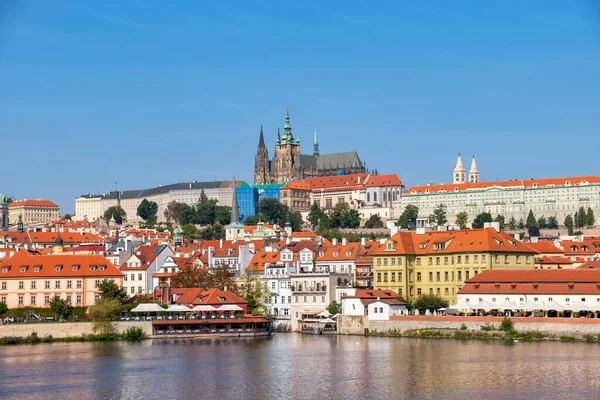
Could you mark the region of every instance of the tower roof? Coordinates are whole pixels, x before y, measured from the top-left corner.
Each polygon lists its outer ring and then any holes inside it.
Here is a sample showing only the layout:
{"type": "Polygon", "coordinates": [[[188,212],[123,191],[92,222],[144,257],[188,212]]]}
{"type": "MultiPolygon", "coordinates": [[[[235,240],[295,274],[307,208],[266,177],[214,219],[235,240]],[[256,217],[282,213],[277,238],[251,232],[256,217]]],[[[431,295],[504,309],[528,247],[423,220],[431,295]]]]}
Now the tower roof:
{"type": "Polygon", "coordinates": [[[316,122],[315,124],[314,134],[313,151],[313,155],[314,157],[318,157],[319,155],[319,148],[317,131],[316,122]]]}
{"type": "Polygon", "coordinates": [[[473,155],[472,161],[470,169],[470,172],[478,172],[478,169],[476,163],[475,156],[473,155]]]}
{"type": "Polygon", "coordinates": [[[458,157],[456,164],[455,170],[465,170],[460,154],[459,152],[458,157]]]}
{"type": "Polygon", "coordinates": [[[55,240],[54,245],[58,246],[62,246],[64,243],[63,239],[61,238],[60,233],[59,233],[55,240]]]}
{"type": "Polygon", "coordinates": [[[230,224],[227,226],[240,226],[238,204],[237,199],[236,184],[235,177],[233,180],[233,190],[232,207],[231,213],[230,224]]]}
{"type": "Polygon", "coordinates": [[[259,147],[265,147],[264,137],[263,132],[263,127],[261,124],[260,132],[259,143],[259,147]]]}

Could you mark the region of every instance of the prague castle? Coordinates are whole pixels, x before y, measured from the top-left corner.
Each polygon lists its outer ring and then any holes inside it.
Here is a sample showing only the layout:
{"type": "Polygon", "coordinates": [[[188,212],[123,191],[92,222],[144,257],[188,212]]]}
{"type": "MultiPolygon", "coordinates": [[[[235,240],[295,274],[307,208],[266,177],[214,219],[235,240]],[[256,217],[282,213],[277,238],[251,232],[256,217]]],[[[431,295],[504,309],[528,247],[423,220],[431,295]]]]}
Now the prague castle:
{"type": "Polygon", "coordinates": [[[286,110],[286,118],[283,137],[278,129],[274,155],[270,160],[265,143],[262,127],[260,133],[259,143],[255,160],[254,179],[254,184],[278,184],[293,180],[302,180],[312,177],[353,174],[366,172],[365,164],[361,162],[357,152],[351,152],[320,155],[316,127],[314,134],[313,153],[308,155],[300,154],[300,140],[293,137],[290,121],[289,110],[286,110]]]}

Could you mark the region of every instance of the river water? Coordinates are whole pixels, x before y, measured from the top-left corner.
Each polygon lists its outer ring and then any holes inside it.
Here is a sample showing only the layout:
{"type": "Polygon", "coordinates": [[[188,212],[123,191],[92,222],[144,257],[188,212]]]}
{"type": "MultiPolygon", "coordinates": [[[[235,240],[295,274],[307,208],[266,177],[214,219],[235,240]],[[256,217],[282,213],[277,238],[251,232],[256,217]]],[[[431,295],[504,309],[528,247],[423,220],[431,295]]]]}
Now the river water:
{"type": "Polygon", "coordinates": [[[273,339],[181,340],[150,340],[139,343],[114,342],[110,343],[61,343],[0,347],[0,398],[115,399],[178,399],[201,398],[236,399],[270,399],[291,398],[314,399],[364,399],[368,398],[409,399],[564,399],[600,398],[600,345],[587,343],[477,341],[473,340],[319,336],[296,334],[277,334],[273,339]]]}

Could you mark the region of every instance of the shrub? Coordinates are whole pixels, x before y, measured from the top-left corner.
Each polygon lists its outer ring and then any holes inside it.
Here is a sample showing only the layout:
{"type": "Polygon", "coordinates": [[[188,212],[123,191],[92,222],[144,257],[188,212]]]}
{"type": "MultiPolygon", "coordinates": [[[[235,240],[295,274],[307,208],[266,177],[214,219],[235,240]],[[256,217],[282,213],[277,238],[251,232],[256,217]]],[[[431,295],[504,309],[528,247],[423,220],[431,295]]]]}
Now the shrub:
{"type": "Polygon", "coordinates": [[[486,331],[491,331],[495,330],[495,326],[486,323],[485,325],[481,326],[481,330],[486,331]]]}
{"type": "Polygon", "coordinates": [[[128,341],[139,341],[145,339],[145,334],[142,328],[138,327],[130,327],[126,329],[126,330],[123,334],[123,338],[128,341]]]}
{"type": "Polygon", "coordinates": [[[506,332],[513,331],[514,331],[514,327],[513,323],[511,319],[507,317],[505,317],[502,321],[500,325],[500,329],[506,332]]]}
{"type": "Polygon", "coordinates": [[[560,336],[560,341],[574,341],[576,340],[575,337],[569,336],[563,335],[565,336],[560,336]]]}
{"type": "Polygon", "coordinates": [[[594,335],[584,334],[583,337],[584,341],[589,343],[594,342],[596,341],[596,337],[592,336],[594,335]]]}
{"type": "Polygon", "coordinates": [[[462,323],[464,324],[461,324],[460,329],[462,331],[466,331],[468,329],[466,325],[467,324],[462,323]]]}

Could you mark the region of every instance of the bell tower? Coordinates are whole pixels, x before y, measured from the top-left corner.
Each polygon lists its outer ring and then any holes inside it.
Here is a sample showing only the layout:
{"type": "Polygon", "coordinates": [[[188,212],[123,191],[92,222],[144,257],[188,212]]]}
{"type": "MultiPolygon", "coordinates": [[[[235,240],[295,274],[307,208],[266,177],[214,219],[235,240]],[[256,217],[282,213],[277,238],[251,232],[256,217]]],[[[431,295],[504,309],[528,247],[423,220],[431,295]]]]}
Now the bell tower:
{"type": "Polygon", "coordinates": [[[454,184],[461,184],[466,183],[466,170],[463,165],[461,157],[459,152],[455,168],[454,170],[453,181],[454,184]]]}
{"type": "Polygon", "coordinates": [[[254,178],[254,184],[267,184],[271,183],[271,179],[269,167],[269,158],[268,151],[265,145],[262,124],[261,126],[259,140],[259,142],[255,159],[254,178]]]}

